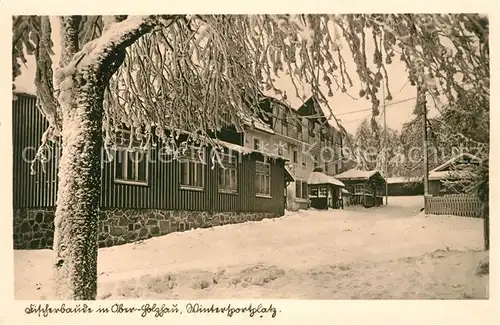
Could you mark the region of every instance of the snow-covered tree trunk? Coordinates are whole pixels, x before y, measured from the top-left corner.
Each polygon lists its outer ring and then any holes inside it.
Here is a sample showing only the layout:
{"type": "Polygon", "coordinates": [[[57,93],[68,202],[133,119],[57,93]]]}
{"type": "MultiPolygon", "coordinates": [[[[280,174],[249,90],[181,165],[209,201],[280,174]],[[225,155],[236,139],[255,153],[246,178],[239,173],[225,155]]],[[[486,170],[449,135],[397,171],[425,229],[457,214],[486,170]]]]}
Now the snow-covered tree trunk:
{"type": "Polygon", "coordinates": [[[95,300],[97,289],[98,216],[100,199],[101,165],[102,123],[104,91],[105,87],[100,72],[96,69],[89,69],[68,77],[66,88],[61,90],[62,134],[63,151],[60,161],[58,199],[55,220],[54,248],[56,255],[54,275],[55,293],[58,299],[85,300],[95,300]]]}
{"type": "Polygon", "coordinates": [[[55,82],[58,87],[59,93],[57,100],[62,120],[62,152],[59,168],[59,183],[58,198],[55,219],[54,250],[56,254],[54,265],[54,292],[57,298],[63,300],[95,300],[97,291],[98,218],[101,188],[101,155],[105,90],[112,76],[123,62],[126,48],[159,23],[157,17],[136,17],[125,20],[127,16],[115,16],[106,20],[105,31],[100,37],[86,44],[80,50],[78,44],[78,28],[81,18],[77,16],[60,17],[62,34],[61,41],[62,49],[60,66],[55,75],[55,82]]]}

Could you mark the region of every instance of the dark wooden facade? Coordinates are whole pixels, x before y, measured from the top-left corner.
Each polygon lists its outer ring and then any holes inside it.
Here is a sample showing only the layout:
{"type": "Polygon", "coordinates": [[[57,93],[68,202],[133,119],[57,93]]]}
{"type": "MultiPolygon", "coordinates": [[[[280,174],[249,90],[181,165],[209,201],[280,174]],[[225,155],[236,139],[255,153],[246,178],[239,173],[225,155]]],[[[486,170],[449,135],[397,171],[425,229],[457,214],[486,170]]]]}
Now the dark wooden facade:
{"type": "Polygon", "coordinates": [[[480,158],[468,153],[462,153],[453,157],[441,165],[436,167],[429,172],[428,194],[435,196],[439,196],[453,194],[466,194],[465,188],[466,184],[470,184],[471,176],[467,171],[471,167],[481,164],[480,158]],[[450,184],[446,184],[450,181],[454,183],[451,187],[450,184]]]}
{"type": "Polygon", "coordinates": [[[13,152],[13,204],[14,208],[28,207],[49,207],[54,206],[57,194],[57,171],[56,167],[57,163],[54,152],[58,151],[58,146],[56,145],[53,153],[46,153],[48,160],[44,166],[37,164],[33,164],[33,175],[31,170],[32,164],[29,162],[34,159],[39,146],[43,133],[49,124],[36,108],[36,97],[23,94],[17,94],[14,99],[12,112],[13,152]]]}
{"type": "Polygon", "coordinates": [[[350,170],[335,176],[335,177],[343,182],[346,186],[346,190],[351,193],[349,205],[361,205],[365,207],[371,207],[383,205],[383,200],[385,180],[378,171],[361,177],[348,177],[350,170]]]}
{"type": "Polygon", "coordinates": [[[441,180],[429,180],[428,185],[428,191],[430,195],[438,196],[439,195],[447,194],[446,188],[443,184],[443,181],[441,180]]]}
{"type": "MultiPolygon", "coordinates": [[[[204,190],[196,190],[180,189],[180,162],[164,155],[162,163],[159,158],[158,150],[151,149],[148,167],[147,185],[123,184],[115,182],[115,163],[107,161],[103,153],[101,208],[159,209],[166,210],[191,210],[213,212],[268,212],[283,216],[285,203],[283,192],[285,185],[285,172],[283,160],[270,159],[271,181],[271,194],[268,198],[255,196],[255,181],[256,161],[264,158],[258,153],[252,153],[240,156],[241,160],[237,168],[237,193],[219,193],[218,184],[220,168],[213,168],[211,159],[207,159],[204,168],[204,190]]],[[[14,162],[13,175],[14,189],[13,204],[14,208],[42,208],[55,206],[57,193],[57,159],[59,152],[57,144],[47,156],[49,160],[42,171],[42,165],[38,161],[34,167],[35,174],[31,175],[31,164],[28,160],[33,159],[43,133],[48,125],[35,106],[36,100],[33,96],[18,94],[13,102],[13,140],[14,162]]]]}
{"type": "Polygon", "coordinates": [[[383,204],[383,199],[382,195],[383,193],[382,187],[376,186],[367,182],[362,182],[350,180],[345,180],[341,180],[346,184],[346,188],[351,192],[349,205],[360,205],[366,207],[370,207],[379,206],[383,204]],[[358,190],[354,189],[358,186],[358,190]]]}
{"type": "Polygon", "coordinates": [[[389,183],[388,186],[388,195],[391,196],[414,196],[423,195],[424,193],[424,189],[423,182],[410,182],[406,183],[389,183]]]}
{"type": "Polygon", "coordinates": [[[312,184],[308,185],[309,191],[309,198],[311,207],[317,209],[326,209],[330,208],[337,209],[343,208],[343,203],[341,193],[341,187],[331,184],[325,183],[327,184],[312,184]]]}
{"type": "Polygon", "coordinates": [[[310,207],[318,209],[326,209],[331,208],[336,209],[343,208],[342,193],[342,189],[345,185],[333,177],[324,173],[322,167],[316,167],[309,176],[308,180],[308,184],[310,207]]]}
{"type": "MultiPolygon", "coordinates": [[[[448,181],[452,181],[456,182],[458,179],[448,178],[441,179],[433,179],[429,180],[428,190],[428,194],[434,196],[440,196],[456,194],[467,194],[467,191],[465,191],[464,186],[460,184],[455,184],[452,186],[447,186],[446,183],[448,181]]],[[[461,182],[465,182],[462,179],[461,182]]]]}

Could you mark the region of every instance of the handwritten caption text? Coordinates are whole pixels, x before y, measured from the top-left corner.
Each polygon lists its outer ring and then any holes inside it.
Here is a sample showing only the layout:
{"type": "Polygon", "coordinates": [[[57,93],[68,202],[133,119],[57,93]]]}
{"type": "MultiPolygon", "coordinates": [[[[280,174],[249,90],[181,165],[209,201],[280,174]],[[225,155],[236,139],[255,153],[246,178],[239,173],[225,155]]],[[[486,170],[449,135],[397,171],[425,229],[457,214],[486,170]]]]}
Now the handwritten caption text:
{"type": "Polygon", "coordinates": [[[204,305],[197,303],[189,303],[181,307],[176,304],[164,304],[148,303],[138,306],[132,305],[128,306],[122,303],[116,303],[106,307],[100,306],[96,308],[92,307],[85,303],[72,305],[65,302],[58,306],[54,306],[47,304],[31,304],[25,308],[25,314],[41,317],[47,317],[52,314],[138,314],[142,317],[163,317],[169,314],[224,314],[228,317],[232,317],[239,314],[245,314],[252,318],[256,316],[262,318],[266,315],[270,315],[274,319],[279,311],[272,304],[265,306],[262,304],[255,305],[251,303],[240,307],[229,304],[219,306],[215,304],[208,304],[204,305]]]}

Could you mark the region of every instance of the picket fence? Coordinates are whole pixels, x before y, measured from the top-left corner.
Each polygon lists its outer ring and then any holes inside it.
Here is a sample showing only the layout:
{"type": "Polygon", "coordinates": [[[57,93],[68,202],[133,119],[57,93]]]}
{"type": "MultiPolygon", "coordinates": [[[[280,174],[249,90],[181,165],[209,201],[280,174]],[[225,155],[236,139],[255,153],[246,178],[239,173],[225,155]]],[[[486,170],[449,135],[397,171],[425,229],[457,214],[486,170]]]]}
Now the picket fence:
{"type": "Polygon", "coordinates": [[[425,197],[425,211],[427,214],[446,215],[452,215],[466,217],[482,217],[482,209],[480,200],[476,197],[464,194],[452,194],[449,195],[425,197]]]}

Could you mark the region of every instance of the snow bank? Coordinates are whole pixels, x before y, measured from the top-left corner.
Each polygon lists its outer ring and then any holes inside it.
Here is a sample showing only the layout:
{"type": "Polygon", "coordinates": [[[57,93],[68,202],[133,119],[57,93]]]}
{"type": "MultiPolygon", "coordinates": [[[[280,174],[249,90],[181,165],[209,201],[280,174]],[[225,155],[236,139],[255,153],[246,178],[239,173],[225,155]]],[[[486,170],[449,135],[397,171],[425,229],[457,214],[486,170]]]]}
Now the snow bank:
{"type": "MultiPolygon", "coordinates": [[[[242,296],[266,297],[277,290],[274,297],[301,297],[300,290],[306,290],[309,295],[315,294],[307,288],[311,270],[323,270],[335,265],[350,265],[361,278],[364,265],[374,265],[363,280],[377,287],[388,283],[390,279],[375,279],[370,274],[386,278],[392,271],[402,282],[409,271],[412,277],[411,269],[417,266],[406,266],[391,262],[407,258],[417,258],[438,250],[470,251],[482,249],[482,220],[478,219],[443,216],[426,217],[416,213],[421,197],[411,198],[390,198],[390,207],[319,211],[300,210],[296,212],[288,212],[281,218],[175,233],[141,242],[100,249],[98,266],[100,295],[107,288],[114,296],[117,287],[129,283],[131,290],[144,279],[168,284],[168,274],[179,276],[184,273],[190,279],[187,286],[182,285],[175,294],[180,298],[191,298],[200,294],[205,297],[242,296]],[[259,265],[268,271],[259,270],[261,279],[278,274],[285,279],[270,281],[284,286],[293,282],[296,287],[280,291],[279,287],[253,291],[257,287],[250,279],[247,287],[243,287],[245,281],[241,280],[234,290],[212,291],[213,283],[203,293],[191,287],[193,279],[212,281],[212,274],[225,270],[232,275],[221,282],[226,284],[233,278],[244,277],[241,272],[259,265]]],[[[33,250],[29,251],[15,251],[15,292],[18,299],[49,296],[51,268],[53,253],[49,250],[33,250]]],[[[334,289],[328,291],[316,291],[319,297],[336,297],[349,291],[344,287],[336,294],[334,289]]],[[[442,275],[455,271],[453,266],[445,263],[440,266],[442,275]]],[[[337,281],[331,286],[347,286],[350,280],[341,280],[340,274],[337,281]]],[[[361,297],[370,290],[366,284],[364,291],[354,291],[361,297]]],[[[427,269],[419,269],[422,276],[431,269],[432,262],[427,269]]],[[[314,282],[316,290],[321,290],[318,282],[314,282]]],[[[382,298],[384,290],[376,290],[382,298]]],[[[364,283],[360,277],[356,283],[364,283]]],[[[250,271],[247,277],[253,277],[250,271]]],[[[184,281],[180,278],[178,285],[184,281]]]]}

